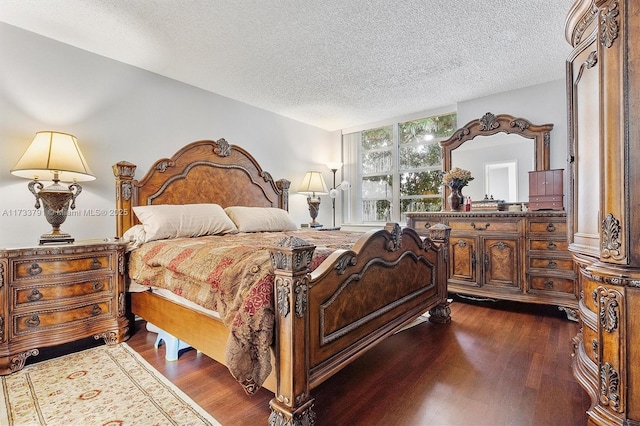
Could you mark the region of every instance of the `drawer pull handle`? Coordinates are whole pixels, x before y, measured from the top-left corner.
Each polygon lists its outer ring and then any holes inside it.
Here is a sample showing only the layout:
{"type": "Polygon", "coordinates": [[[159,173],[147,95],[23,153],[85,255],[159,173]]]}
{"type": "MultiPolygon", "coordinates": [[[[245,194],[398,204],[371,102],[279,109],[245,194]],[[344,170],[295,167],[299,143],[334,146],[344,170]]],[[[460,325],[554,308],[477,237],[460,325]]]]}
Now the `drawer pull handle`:
{"type": "Polygon", "coordinates": [[[431,223],[429,222],[425,222],[424,224],[424,228],[427,229],[429,229],[431,227],[431,223]]]}
{"type": "Polygon", "coordinates": [[[96,256],[95,258],[93,258],[91,263],[90,266],[91,269],[98,269],[102,268],[102,265],[100,261],[96,256]]]}
{"type": "Polygon", "coordinates": [[[476,224],[472,222],[471,225],[475,230],[486,230],[490,225],[490,223],[486,223],[484,226],[484,227],[480,225],[481,226],[477,226],[476,224]]]}
{"type": "Polygon", "coordinates": [[[43,294],[38,290],[40,289],[33,289],[31,293],[27,298],[30,302],[35,302],[40,300],[43,298],[43,294]]]}
{"type": "Polygon", "coordinates": [[[549,243],[548,241],[548,246],[546,247],[550,250],[554,250],[557,249],[557,245],[552,241],[550,241],[549,243]]]}
{"type": "Polygon", "coordinates": [[[38,316],[39,315],[33,315],[29,318],[27,318],[25,322],[26,326],[31,328],[38,327],[40,324],[40,320],[38,316]]]}
{"type": "Polygon", "coordinates": [[[555,261],[551,260],[550,260],[547,267],[551,269],[556,269],[557,267],[557,263],[555,261]]]}
{"type": "Polygon", "coordinates": [[[554,287],[554,282],[551,280],[543,282],[546,289],[553,289],[554,287]]]}
{"type": "Polygon", "coordinates": [[[547,231],[550,232],[554,232],[556,229],[554,224],[553,223],[549,223],[547,226],[547,231]]]}
{"type": "Polygon", "coordinates": [[[99,305],[98,304],[94,304],[91,309],[90,312],[91,315],[96,316],[102,313],[102,311],[99,305]]]}
{"type": "Polygon", "coordinates": [[[34,276],[39,274],[42,273],[42,269],[38,263],[33,263],[27,270],[27,273],[28,271],[29,275],[34,276]]]}
{"type": "Polygon", "coordinates": [[[104,288],[104,282],[98,281],[94,281],[93,284],[93,290],[97,292],[100,291],[102,291],[104,288]]]}

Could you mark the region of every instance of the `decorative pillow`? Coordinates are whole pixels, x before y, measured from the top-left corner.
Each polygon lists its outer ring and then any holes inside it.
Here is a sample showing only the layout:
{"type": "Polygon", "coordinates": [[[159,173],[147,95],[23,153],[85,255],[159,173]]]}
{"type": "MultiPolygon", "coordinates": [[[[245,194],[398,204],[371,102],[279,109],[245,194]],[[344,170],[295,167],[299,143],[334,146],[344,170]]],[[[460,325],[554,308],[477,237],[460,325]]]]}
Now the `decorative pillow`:
{"type": "Polygon", "coordinates": [[[240,232],[265,232],[288,231],[296,230],[298,228],[287,211],[279,208],[255,207],[234,206],[225,208],[225,211],[234,223],[240,232]]]}
{"type": "Polygon", "coordinates": [[[154,205],[133,207],[134,212],[144,227],[145,235],[145,242],[161,239],[184,237],[193,237],[238,232],[237,228],[221,207],[216,204],[188,204],[184,205],[154,205]]]}

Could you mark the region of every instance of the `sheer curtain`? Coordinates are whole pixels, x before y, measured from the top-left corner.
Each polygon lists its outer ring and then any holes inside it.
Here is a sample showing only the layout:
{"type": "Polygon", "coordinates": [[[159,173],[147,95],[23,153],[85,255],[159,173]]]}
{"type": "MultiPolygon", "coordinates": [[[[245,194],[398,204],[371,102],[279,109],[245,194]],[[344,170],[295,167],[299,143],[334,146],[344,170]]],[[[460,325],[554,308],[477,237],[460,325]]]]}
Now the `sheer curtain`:
{"type": "Polygon", "coordinates": [[[361,197],[362,189],[361,187],[362,181],[360,173],[361,168],[359,152],[359,148],[361,141],[361,131],[342,135],[343,179],[350,183],[351,187],[349,191],[341,192],[342,200],[342,221],[346,224],[362,223],[362,208],[361,197]]]}

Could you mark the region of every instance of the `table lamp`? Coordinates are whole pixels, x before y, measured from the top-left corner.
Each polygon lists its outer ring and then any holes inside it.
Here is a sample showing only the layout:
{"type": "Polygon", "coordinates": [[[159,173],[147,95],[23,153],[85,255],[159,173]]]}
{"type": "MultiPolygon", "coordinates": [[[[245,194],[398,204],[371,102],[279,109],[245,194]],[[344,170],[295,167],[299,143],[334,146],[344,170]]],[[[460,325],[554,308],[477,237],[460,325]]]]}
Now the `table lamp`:
{"type": "Polygon", "coordinates": [[[312,228],[319,228],[323,226],[315,220],[318,214],[320,203],[319,195],[325,195],[328,193],[328,189],[324,180],[322,173],[315,171],[308,171],[306,174],[297,192],[308,195],[307,200],[309,206],[309,210],[312,220],[309,226],[312,228]]]}
{"type": "Polygon", "coordinates": [[[75,136],[61,132],[44,131],[36,133],[32,142],[10,173],[16,176],[33,179],[27,186],[36,199],[35,208],[40,209],[41,201],[46,219],[52,227],[52,232],[43,234],[40,238],[40,244],[55,243],[70,243],[75,240],[67,233],[61,232],[60,227],[65,220],[69,208],[75,209],[75,200],[82,190],[81,186],[76,182],[94,180],[95,176],[91,172],[80,150],[75,136]],[[54,181],[46,189],[40,179],[54,181]],[[60,181],[73,182],[67,187],[60,185],[60,181]]]}

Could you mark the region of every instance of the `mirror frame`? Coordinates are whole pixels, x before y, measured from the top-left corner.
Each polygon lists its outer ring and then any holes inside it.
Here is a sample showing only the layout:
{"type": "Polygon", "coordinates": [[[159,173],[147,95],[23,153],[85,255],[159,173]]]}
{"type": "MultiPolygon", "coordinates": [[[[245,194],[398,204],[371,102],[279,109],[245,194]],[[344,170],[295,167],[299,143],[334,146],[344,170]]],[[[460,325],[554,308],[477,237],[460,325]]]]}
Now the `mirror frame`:
{"type": "MultiPolygon", "coordinates": [[[[553,128],[553,124],[536,125],[524,118],[517,117],[507,114],[501,114],[497,115],[487,112],[482,118],[471,121],[464,126],[456,130],[450,138],[440,142],[443,158],[442,168],[443,173],[451,170],[451,163],[452,151],[464,143],[473,139],[477,136],[490,136],[500,132],[519,135],[525,138],[532,139],[534,144],[535,166],[536,171],[550,169],[550,133],[553,128]]],[[[444,186],[442,204],[442,209],[445,210],[446,201],[450,191],[450,187],[444,186]]]]}

